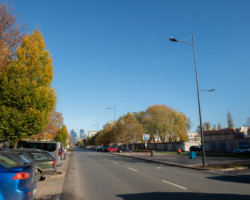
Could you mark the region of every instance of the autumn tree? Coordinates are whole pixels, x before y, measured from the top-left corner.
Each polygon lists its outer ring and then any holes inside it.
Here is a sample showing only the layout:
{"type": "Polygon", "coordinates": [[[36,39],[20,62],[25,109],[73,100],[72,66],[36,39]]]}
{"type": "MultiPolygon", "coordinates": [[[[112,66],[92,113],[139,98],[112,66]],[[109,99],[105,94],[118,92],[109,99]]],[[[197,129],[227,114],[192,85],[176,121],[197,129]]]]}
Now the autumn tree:
{"type": "Polygon", "coordinates": [[[144,129],[141,123],[136,119],[135,115],[129,113],[125,115],[124,115],[118,119],[117,124],[117,131],[119,139],[119,143],[120,142],[124,144],[129,144],[134,143],[138,141],[142,140],[143,133],[145,133],[144,129]]]}
{"type": "Polygon", "coordinates": [[[232,117],[230,112],[228,110],[227,115],[228,129],[233,129],[234,126],[232,117]]]}
{"type": "Polygon", "coordinates": [[[135,115],[142,123],[144,128],[146,131],[150,136],[150,140],[152,140],[155,142],[156,138],[160,138],[162,142],[166,140],[166,139],[171,142],[173,142],[179,140],[185,141],[186,139],[186,133],[190,126],[190,122],[188,118],[182,113],[180,113],[170,108],[165,105],[153,105],[148,108],[145,112],[141,112],[140,115],[142,116],[135,115]]]}
{"type": "Polygon", "coordinates": [[[40,133],[43,131],[48,122],[51,111],[55,108],[56,96],[54,89],[51,85],[53,77],[53,73],[52,58],[46,48],[44,40],[41,33],[36,29],[31,35],[25,37],[23,43],[17,50],[17,57],[4,73],[1,74],[0,79],[0,135],[13,143],[15,143],[23,138],[29,137],[35,134],[40,133]]]}
{"type": "Polygon", "coordinates": [[[25,27],[24,25],[19,23],[18,18],[18,16],[13,13],[13,8],[9,9],[7,3],[4,3],[0,5],[0,70],[2,70],[10,65],[10,64],[16,57],[16,51],[18,47],[19,46],[20,46],[23,40],[24,36],[25,27]]]}
{"type": "Polygon", "coordinates": [[[44,130],[44,131],[38,134],[32,136],[31,139],[34,140],[54,140],[57,135],[58,132],[60,128],[64,125],[63,120],[63,114],[61,112],[57,112],[56,109],[54,109],[50,112],[49,121],[44,130]]]}
{"type": "Polygon", "coordinates": [[[56,138],[55,136],[55,141],[59,141],[62,142],[63,146],[66,146],[67,144],[67,140],[69,139],[69,135],[67,129],[65,125],[63,125],[58,132],[56,138]]]}

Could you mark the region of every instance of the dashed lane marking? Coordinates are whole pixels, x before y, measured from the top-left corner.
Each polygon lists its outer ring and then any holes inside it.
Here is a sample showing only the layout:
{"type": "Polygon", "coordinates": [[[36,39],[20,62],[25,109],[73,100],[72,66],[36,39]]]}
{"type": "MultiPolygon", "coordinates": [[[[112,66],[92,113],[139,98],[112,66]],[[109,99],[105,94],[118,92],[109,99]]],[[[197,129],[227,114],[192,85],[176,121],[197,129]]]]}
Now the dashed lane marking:
{"type": "Polygon", "coordinates": [[[133,171],[138,172],[138,170],[131,168],[127,168],[133,171]]]}
{"type": "Polygon", "coordinates": [[[175,186],[182,189],[186,190],[188,189],[184,187],[170,182],[165,180],[162,180],[162,182],[175,186]]]}

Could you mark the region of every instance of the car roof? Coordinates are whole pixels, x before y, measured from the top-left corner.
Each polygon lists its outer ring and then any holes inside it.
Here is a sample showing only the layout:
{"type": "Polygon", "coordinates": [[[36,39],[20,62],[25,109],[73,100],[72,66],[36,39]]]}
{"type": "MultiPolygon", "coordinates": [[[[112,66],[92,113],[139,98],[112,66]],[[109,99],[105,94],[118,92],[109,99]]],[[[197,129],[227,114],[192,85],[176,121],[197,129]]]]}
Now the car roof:
{"type": "Polygon", "coordinates": [[[39,149],[25,148],[26,149],[19,148],[21,149],[12,149],[11,152],[38,152],[49,153],[47,151],[39,149]]]}

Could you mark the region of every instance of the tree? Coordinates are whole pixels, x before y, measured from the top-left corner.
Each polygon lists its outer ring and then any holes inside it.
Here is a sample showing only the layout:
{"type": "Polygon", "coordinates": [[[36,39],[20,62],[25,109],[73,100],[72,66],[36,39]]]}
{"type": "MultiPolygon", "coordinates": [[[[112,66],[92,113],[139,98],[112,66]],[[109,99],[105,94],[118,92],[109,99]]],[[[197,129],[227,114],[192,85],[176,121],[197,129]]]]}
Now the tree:
{"type": "Polygon", "coordinates": [[[69,137],[69,135],[67,129],[65,125],[64,124],[57,134],[56,138],[55,136],[55,141],[59,141],[62,142],[63,146],[66,146],[67,144],[67,140],[69,137]]]}
{"type": "Polygon", "coordinates": [[[129,144],[134,143],[139,140],[139,141],[143,139],[142,138],[143,133],[145,133],[144,129],[141,123],[136,119],[135,115],[129,113],[125,115],[124,115],[118,119],[116,128],[118,135],[119,139],[119,143],[120,142],[124,144],[129,144]]]}
{"type": "Polygon", "coordinates": [[[44,131],[38,134],[32,136],[31,139],[36,140],[45,140],[49,139],[50,140],[54,140],[61,126],[62,127],[64,125],[63,120],[63,114],[61,112],[57,112],[56,109],[54,109],[50,112],[49,121],[44,130],[44,131]]]}
{"type": "Polygon", "coordinates": [[[142,123],[144,128],[146,131],[150,136],[150,140],[152,140],[155,142],[156,138],[160,138],[162,142],[163,140],[164,142],[167,138],[169,142],[173,142],[179,140],[185,141],[186,139],[186,133],[190,126],[190,122],[188,118],[182,113],[180,113],[170,108],[165,105],[154,105],[149,107],[146,111],[141,113],[143,115],[139,116],[135,116],[139,119],[141,118],[142,123]]]}
{"type": "Polygon", "coordinates": [[[222,129],[222,127],[220,123],[218,123],[217,129],[220,130],[222,129]]]}
{"type": "Polygon", "coordinates": [[[246,126],[250,128],[250,118],[249,116],[246,120],[246,122],[244,126],[246,126]]]}
{"type": "Polygon", "coordinates": [[[13,13],[13,9],[8,9],[8,5],[5,3],[0,5],[0,71],[9,66],[12,61],[16,58],[16,50],[17,48],[22,42],[25,34],[24,33],[25,26],[23,24],[19,24],[18,21],[18,16],[14,14],[13,13]]]}
{"type": "Polygon", "coordinates": [[[53,72],[52,59],[49,53],[45,48],[46,47],[41,33],[37,29],[30,35],[25,37],[22,45],[17,50],[17,59],[1,74],[0,79],[0,135],[13,143],[17,143],[20,139],[28,137],[42,132],[47,124],[51,111],[55,108],[56,96],[54,89],[51,85],[53,77],[53,72]]]}
{"type": "Polygon", "coordinates": [[[232,117],[230,112],[228,110],[227,115],[228,129],[233,129],[234,126],[232,117]]]}
{"type": "Polygon", "coordinates": [[[211,131],[211,126],[210,122],[204,122],[203,125],[205,131],[211,131]]]}

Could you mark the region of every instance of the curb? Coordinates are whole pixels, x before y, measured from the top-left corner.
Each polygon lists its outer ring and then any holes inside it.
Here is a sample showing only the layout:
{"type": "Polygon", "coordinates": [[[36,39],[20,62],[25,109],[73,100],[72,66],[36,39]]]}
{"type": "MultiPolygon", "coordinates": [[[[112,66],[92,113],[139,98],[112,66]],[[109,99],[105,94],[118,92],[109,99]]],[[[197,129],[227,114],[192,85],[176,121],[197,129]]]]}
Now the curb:
{"type": "Polygon", "coordinates": [[[113,155],[117,155],[125,157],[129,157],[132,158],[146,161],[150,162],[163,164],[171,166],[176,166],[178,167],[191,169],[198,170],[208,170],[206,169],[192,166],[178,165],[180,164],[165,162],[161,161],[153,160],[142,158],[137,157],[133,156],[119,154],[115,153],[110,153],[113,155]]]}
{"type": "MultiPolygon", "coordinates": [[[[129,157],[132,158],[146,161],[156,163],[164,164],[166,165],[179,167],[184,168],[196,170],[211,170],[211,168],[203,168],[196,166],[187,166],[174,163],[169,162],[165,162],[157,160],[152,160],[144,158],[137,157],[128,155],[124,155],[116,153],[111,153],[111,154],[125,157],[129,157]]],[[[233,168],[229,168],[219,169],[217,167],[216,171],[221,172],[234,171],[239,170],[250,169],[247,167],[237,167],[233,168]]]]}

